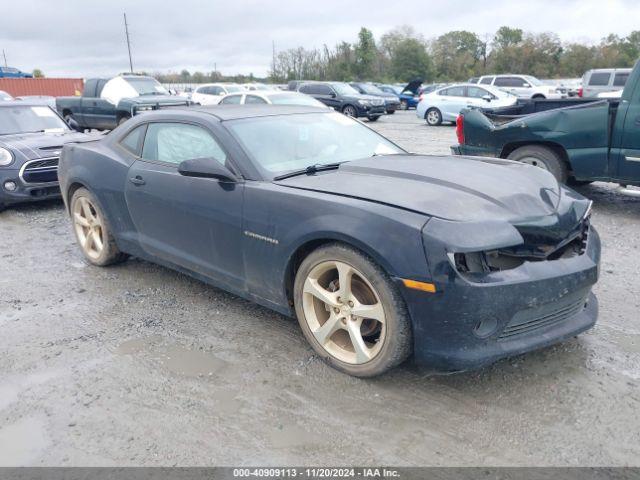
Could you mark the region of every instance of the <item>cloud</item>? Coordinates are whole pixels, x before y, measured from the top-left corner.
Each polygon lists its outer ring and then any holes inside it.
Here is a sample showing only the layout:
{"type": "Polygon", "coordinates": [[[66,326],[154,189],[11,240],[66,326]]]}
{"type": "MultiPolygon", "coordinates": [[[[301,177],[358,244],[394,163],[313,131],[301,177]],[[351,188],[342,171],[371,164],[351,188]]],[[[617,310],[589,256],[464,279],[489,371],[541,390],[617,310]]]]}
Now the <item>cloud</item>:
{"type": "Polygon", "coordinates": [[[299,0],[264,1],[246,0],[161,2],[157,0],[91,2],[75,0],[56,2],[45,0],[23,0],[1,6],[0,46],[5,49],[9,65],[29,71],[39,67],[49,76],[77,76],[112,75],[129,69],[122,14],[126,11],[130,26],[134,69],[148,71],[213,70],[214,66],[225,74],[240,73],[266,74],[271,60],[273,41],[279,50],[301,46],[309,48],[334,45],[341,41],[354,41],[361,25],[370,28],[377,37],[395,26],[409,23],[428,39],[451,30],[471,30],[483,36],[490,35],[503,24],[534,32],[553,31],[566,41],[596,42],[611,32],[623,36],[637,28],[636,21],[640,16],[640,2],[633,0],[540,0],[516,1],[459,0],[419,2],[413,0],[379,1],[327,0],[308,4],[299,0]]]}

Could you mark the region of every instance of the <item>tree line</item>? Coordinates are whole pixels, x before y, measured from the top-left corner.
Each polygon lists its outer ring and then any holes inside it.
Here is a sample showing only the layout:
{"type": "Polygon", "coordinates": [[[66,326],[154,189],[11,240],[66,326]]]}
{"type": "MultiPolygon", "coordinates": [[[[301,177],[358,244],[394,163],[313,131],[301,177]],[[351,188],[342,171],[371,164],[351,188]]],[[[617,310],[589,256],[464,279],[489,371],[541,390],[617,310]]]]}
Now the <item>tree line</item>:
{"type": "Polygon", "coordinates": [[[533,33],[506,26],[499,28],[495,34],[482,37],[473,32],[462,30],[448,32],[428,41],[411,26],[400,26],[386,33],[376,41],[371,31],[364,27],[360,29],[355,42],[341,42],[332,48],[310,49],[300,47],[278,52],[270,68],[270,78],[275,84],[295,79],[349,81],[354,80],[390,82],[395,81],[407,82],[420,77],[426,82],[443,81],[464,81],[471,77],[491,73],[516,73],[529,74],[542,78],[564,78],[581,77],[588,68],[631,67],[640,55],[640,30],[623,37],[611,34],[593,46],[573,42],[563,43],[555,33],[533,33]]]}

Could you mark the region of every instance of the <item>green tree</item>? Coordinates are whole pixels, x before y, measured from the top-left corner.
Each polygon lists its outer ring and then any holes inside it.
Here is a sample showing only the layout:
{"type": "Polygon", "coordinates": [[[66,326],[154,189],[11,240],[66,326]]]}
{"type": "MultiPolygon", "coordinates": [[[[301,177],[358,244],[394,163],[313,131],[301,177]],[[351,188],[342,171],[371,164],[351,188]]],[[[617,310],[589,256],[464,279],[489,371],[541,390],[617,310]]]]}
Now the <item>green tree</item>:
{"type": "Polygon", "coordinates": [[[354,48],[354,60],[355,58],[354,72],[358,80],[372,80],[374,75],[378,53],[374,38],[372,32],[363,26],[358,33],[358,41],[354,48]]]}
{"type": "Polygon", "coordinates": [[[438,37],[433,43],[431,47],[431,52],[436,72],[437,78],[448,80],[465,80],[474,75],[479,74],[484,66],[482,60],[486,52],[486,45],[475,33],[467,31],[452,31],[438,37]]]}
{"type": "Polygon", "coordinates": [[[493,42],[493,48],[497,50],[506,48],[517,45],[523,40],[523,32],[521,29],[508,27],[509,26],[501,26],[497,31],[494,37],[493,42]]]}
{"type": "Polygon", "coordinates": [[[33,70],[32,74],[34,78],[43,78],[45,77],[44,73],[39,69],[37,68],[33,70]]]}
{"type": "Polygon", "coordinates": [[[405,38],[400,40],[395,44],[391,53],[391,72],[394,78],[401,81],[408,82],[418,78],[424,81],[430,81],[433,77],[433,66],[425,45],[420,40],[413,38],[405,38]]]}

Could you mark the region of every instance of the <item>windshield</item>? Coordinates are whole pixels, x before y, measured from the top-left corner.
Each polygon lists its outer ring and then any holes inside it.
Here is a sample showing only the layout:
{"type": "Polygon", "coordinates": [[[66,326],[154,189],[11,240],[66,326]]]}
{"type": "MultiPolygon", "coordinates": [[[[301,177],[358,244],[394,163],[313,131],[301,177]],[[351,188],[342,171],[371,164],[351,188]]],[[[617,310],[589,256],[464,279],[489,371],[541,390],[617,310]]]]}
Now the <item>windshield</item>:
{"type": "Polygon", "coordinates": [[[303,94],[296,94],[292,93],[290,94],[279,94],[267,95],[272,104],[277,105],[298,105],[309,106],[326,107],[325,105],[314,98],[310,96],[303,94]]]}
{"type": "Polygon", "coordinates": [[[241,144],[249,156],[260,170],[268,177],[272,178],[280,174],[305,168],[309,165],[339,163],[369,157],[376,155],[405,153],[402,149],[360,123],[339,113],[322,113],[298,114],[251,118],[225,122],[227,127],[241,144]]]}
{"type": "Polygon", "coordinates": [[[329,83],[339,95],[359,95],[359,92],[349,85],[345,83],[337,82],[333,83],[329,83]]]}
{"type": "Polygon", "coordinates": [[[360,88],[367,94],[378,95],[384,94],[384,92],[377,87],[373,85],[367,84],[359,84],[360,88]]]}
{"type": "Polygon", "coordinates": [[[12,106],[10,107],[0,107],[0,135],[16,134],[20,133],[39,132],[43,131],[48,132],[57,132],[69,130],[67,126],[61,118],[48,106],[12,106]]]}
{"type": "Polygon", "coordinates": [[[145,77],[138,78],[126,78],[126,80],[136,91],[140,95],[168,95],[168,91],[156,80],[151,78],[145,77]]]}
{"type": "Polygon", "coordinates": [[[536,86],[540,86],[544,84],[540,81],[540,80],[535,77],[527,75],[522,78],[525,78],[531,85],[536,86]]]}

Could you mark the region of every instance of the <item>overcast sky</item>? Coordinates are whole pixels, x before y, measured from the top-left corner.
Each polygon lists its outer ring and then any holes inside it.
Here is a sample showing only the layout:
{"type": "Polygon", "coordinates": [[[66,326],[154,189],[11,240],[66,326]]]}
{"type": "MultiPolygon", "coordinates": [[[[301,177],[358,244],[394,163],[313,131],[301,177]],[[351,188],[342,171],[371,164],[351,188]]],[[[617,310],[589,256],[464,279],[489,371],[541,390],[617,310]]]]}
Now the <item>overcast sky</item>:
{"type": "Polygon", "coordinates": [[[301,46],[309,48],[335,44],[340,41],[354,41],[360,26],[367,26],[377,38],[397,25],[409,24],[429,39],[451,30],[470,30],[482,35],[491,34],[503,24],[534,32],[553,31],[564,41],[580,41],[594,43],[610,32],[623,36],[640,27],[640,0],[421,0],[376,0],[360,1],[342,0],[302,1],[211,0],[207,1],[176,0],[81,0],[0,0],[0,48],[5,50],[9,65],[29,71],[39,67],[48,76],[84,77],[115,74],[129,69],[122,14],[126,11],[130,27],[134,69],[150,71],[213,70],[214,62],[223,74],[250,73],[260,76],[267,73],[271,59],[273,40],[278,50],[301,46]]]}

